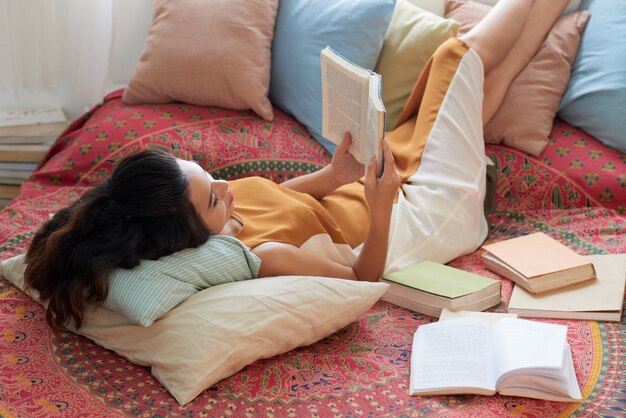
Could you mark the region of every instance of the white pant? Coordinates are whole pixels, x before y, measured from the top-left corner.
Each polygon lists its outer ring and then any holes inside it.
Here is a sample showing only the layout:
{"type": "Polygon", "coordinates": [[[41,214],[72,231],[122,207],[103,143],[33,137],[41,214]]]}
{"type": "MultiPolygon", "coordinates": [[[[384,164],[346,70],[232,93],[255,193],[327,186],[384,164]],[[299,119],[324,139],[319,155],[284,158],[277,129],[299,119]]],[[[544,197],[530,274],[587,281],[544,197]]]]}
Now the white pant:
{"type": "MultiPolygon", "coordinates": [[[[392,213],[388,252],[385,273],[389,273],[423,260],[430,260],[443,263],[476,250],[486,238],[488,230],[484,212],[484,202],[486,190],[486,160],[484,148],[482,114],[484,72],[483,65],[477,53],[470,48],[461,58],[449,81],[445,95],[440,103],[432,128],[426,139],[425,145],[417,171],[410,175],[399,196],[392,213]]],[[[326,233],[312,236],[302,247],[346,265],[352,265],[363,246],[352,249],[346,244],[334,244],[326,233]]],[[[438,68],[432,67],[430,74],[438,68]]]]}

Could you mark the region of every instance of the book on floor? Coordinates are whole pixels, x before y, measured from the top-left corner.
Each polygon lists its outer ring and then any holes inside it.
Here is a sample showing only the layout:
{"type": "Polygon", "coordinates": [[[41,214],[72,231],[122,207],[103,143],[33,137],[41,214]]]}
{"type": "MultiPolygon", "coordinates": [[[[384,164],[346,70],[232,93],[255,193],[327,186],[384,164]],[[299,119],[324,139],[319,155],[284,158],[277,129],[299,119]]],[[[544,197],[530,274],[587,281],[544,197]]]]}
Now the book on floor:
{"type": "Polygon", "coordinates": [[[381,299],[408,309],[434,317],[439,317],[442,309],[481,311],[498,304],[501,300],[501,285],[500,281],[484,277],[442,264],[430,261],[423,261],[396,272],[385,274],[380,280],[391,285],[381,299]]]}
{"type": "Polygon", "coordinates": [[[26,179],[31,176],[34,170],[4,170],[0,169],[0,178],[4,181],[0,181],[0,183],[5,184],[19,184],[26,179]]]}
{"type": "Polygon", "coordinates": [[[4,170],[11,171],[15,170],[18,171],[34,171],[37,167],[37,163],[12,162],[0,161],[0,170],[4,170]]]}
{"type": "Polygon", "coordinates": [[[11,199],[17,196],[19,193],[20,186],[18,185],[6,184],[0,184],[0,199],[11,199]]]}
{"type": "Polygon", "coordinates": [[[11,199],[0,198],[0,209],[4,208],[5,207],[10,203],[11,199]]]}
{"type": "Polygon", "coordinates": [[[570,319],[608,321],[621,321],[626,283],[626,254],[617,254],[615,255],[593,255],[584,257],[593,263],[596,271],[597,280],[588,281],[556,291],[535,295],[531,294],[519,286],[514,287],[507,311],[526,317],[536,317],[570,319]]]}
{"type": "Polygon", "coordinates": [[[566,402],[579,402],[582,398],[576,377],[570,349],[566,339],[567,331],[566,326],[505,317],[494,323],[478,318],[459,318],[446,321],[421,325],[415,333],[411,357],[410,380],[410,395],[478,394],[483,395],[499,394],[566,402]]]}
{"type": "Polygon", "coordinates": [[[0,177],[0,185],[19,185],[29,176],[27,176],[23,178],[5,177],[0,177]]]}
{"type": "Polygon", "coordinates": [[[5,179],[12,179],[12,181],[0,181],[0,183],[5,184],[14,184],[18,180],[17,184],[26,179],[34,172],[37,167],[37,163],[19,162],[6,162],[0,161],[0,178],[5,179]]]}
{"type": "Polygon", "coordinates": [[[48,107],[46,108],[40,108],[24,110],[0,110],[0,137],[40,136],[59,135],[67,126],[67,119],[62,109],[57,107],[48,107]]]}
{"type": "Polygon", "coordinates": [[[50,145],[44,144],[0,144],[0,161],[11,162],[25,162],[36,163],[43,159],[50,147],[50,145]]]}
{"type": "Polygon", "coordinates": [[[61,132],[59,130],[59,133],[47,135],[23,136],[8,136],[4,137],[0,136],[0,145],[46,145],[51,146],[55,142],[61,132]]]}
{"type": "Polygon", "coordinates": [[[453,319],[464,318],[477,318],[485,320],[494,323],[501,319],[506,318],[516,318],[519,316],[514,313],[490,312],[471,311],[459,310],[451,310],[443,308],[440,315],[439,322],[453,319]]]}
{"type": "Polygon", "coordinates": [[[489,269],[509,279],[534,294],[541,293],[561,288],[585,281],[595,279],[596,274],[592,263],[554,239],[545,234],[540,232],[511,239],[488,245],[482,247],[485,251],[482,257],[485,265],[489,269]]]}
{"type": "Polygon", "coordinates": [[[382,168],[382,142],[385,132],[386,111],[382,99],[382,79],[380,75],[370,70],[365,69],[343,57],[328,45],[321,52],[322,98],[322,133],[323,137],[338,145],[342,140],[345,133],[350,132],[352,141],[349,151],[357,161],[367,166],[373,157],[377,160],[379,175],[382,168]]]}

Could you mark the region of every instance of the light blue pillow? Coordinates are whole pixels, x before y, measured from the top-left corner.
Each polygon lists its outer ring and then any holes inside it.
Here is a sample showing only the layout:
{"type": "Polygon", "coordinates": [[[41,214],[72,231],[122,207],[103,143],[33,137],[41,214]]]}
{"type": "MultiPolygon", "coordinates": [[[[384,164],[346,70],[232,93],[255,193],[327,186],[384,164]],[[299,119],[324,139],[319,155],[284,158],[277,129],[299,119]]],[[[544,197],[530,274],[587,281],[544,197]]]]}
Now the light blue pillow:
{"type": "Polygon", "coordinates": [[[626,153],[626,0],[585,0],[581,3],[580,10],[589,10],[591,15],[583,34],[568,86],[562,98],[559,108],[559,116],[569,123],[582,129],[595,137],[606,145],[626,153]]]}
{"type": "Polygon", "coordinates": [[[154,260],[143,260],[139,266],[132,269],[115,269],[111,274],[109,280],[109,293],[102,305],[113,311],[122,314],[133,322],[148,327],[157,319],[200,290],[221,284],[257,278],[261,260],[256,256],[240,241],[230,236],[216,235],[197,248],[191,248],[154,260]]]}
{"type": "Polygon", "coordinates": [[[327,45],[351,61],[365,68],[374,70],[393,11],[395,0],[280,0],[272,48],[271,80],[269,97],[273,104],[291,114],[299,121],[306,126],[313,137],[332,153],[336,145],[322,137],[322,114],[320,52],[327,45]]]}
{"type": "MultiPolygon", "coordinates": [[[[221,284],[257,278],[261,262],[240,240],[229,236],[215,235],[200,247],[187,249],[155,260],[143,260],[139,266],[132,269],[114,269],[109,278],[109,293],[102,305],[109,309],[124,316],[136,324],[147,326],[200,290],[221,284]]],[[[21,289],[25,288],[23,278],[26,267],[24,253],[0,262],[0,273],[21,289]]],[[[39,301],[39,295],[36,290],[26,289],[30,296],[39,301]]]]}

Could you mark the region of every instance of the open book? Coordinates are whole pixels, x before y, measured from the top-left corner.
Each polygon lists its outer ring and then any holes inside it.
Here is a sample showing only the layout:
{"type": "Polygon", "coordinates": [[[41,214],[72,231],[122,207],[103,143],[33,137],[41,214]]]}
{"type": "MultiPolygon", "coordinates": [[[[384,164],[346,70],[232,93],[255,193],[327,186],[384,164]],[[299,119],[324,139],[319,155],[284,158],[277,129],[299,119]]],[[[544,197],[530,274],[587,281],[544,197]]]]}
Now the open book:
{"type": "Polygon", "coordinates": [[[327,46],[321,52],[322,98],[322,135],[327,139],[338,145],[346,132],[350,132],[352,142],[349,152],[361,163],[367,167],[373,156],[377,161],[379,175],[382,168],[382,141],[385,131],[385,109],[382,99],[382,79],[380,75],[365,69],[349,61],[327,46]]]}
{"type": "Polygon", "coordinates": [[[576,402],[582,398],[574,370],[571,351],[566,339],[567,326],[509,318],[502,319],[493,324],[486,320],[475,318],[461,318],[421,325],[415,333],[412,352],[410,378],[410,395],[468,394],[492,395],[498,392],[503,395],[528,397],[555,401],[576,402]]]}

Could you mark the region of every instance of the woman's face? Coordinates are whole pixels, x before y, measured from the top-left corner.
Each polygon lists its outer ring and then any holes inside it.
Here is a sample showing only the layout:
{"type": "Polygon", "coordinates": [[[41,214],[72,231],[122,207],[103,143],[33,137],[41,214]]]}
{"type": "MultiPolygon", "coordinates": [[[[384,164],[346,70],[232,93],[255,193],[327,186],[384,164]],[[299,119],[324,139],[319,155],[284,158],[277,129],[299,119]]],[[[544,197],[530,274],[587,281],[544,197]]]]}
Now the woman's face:
{"type": "Polygon", "coordinates": [[[226,181],[222,180],[216,180],[200,166],[194,162],[177,159],[177,163],[188,179],[190,200],[199,216],[205,223],[211,234],[220,234],[224,227],[231,217],[234,209],[234,197],[226,181]]]}

